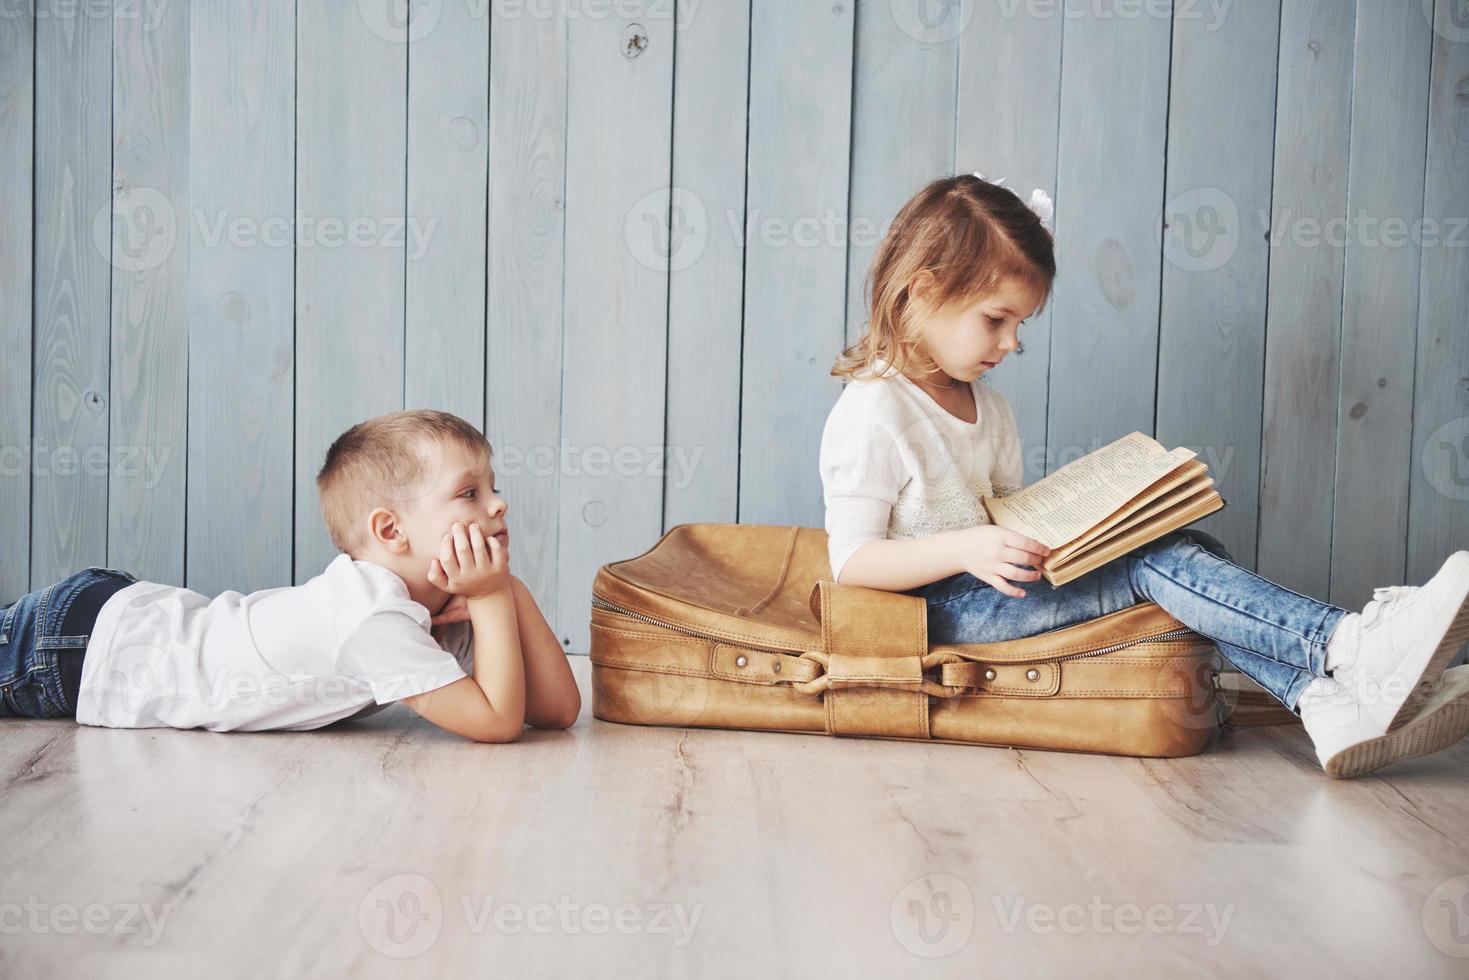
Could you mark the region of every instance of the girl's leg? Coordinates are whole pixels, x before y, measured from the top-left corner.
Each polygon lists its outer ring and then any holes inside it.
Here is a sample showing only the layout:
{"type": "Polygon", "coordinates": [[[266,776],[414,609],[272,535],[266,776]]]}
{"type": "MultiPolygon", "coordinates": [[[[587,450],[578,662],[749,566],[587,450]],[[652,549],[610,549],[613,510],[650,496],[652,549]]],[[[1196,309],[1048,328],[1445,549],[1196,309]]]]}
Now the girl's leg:
{"type": "Polygon", "coordinates": [[[1010,597],[965,572],[910,591],[927,599],[930,641],[938,643],[986,643],[1026,637],[1083,622],[1150,599],[1192,629],[1214,641],[1223,657],[1293,709],[1302,690],[1323,671],[1326,644],[1337,624],[1349,611],[1295,593],[1232,563],[1223,545],[1206,532],[1185,528],[1159,538],[1086,575],[1053,589],[1044,580],[1022,583],[1028,594],[1023,598],[1010,597]]]}
{"type": "Polygon", "coordinates": [[[1183,529],[1158,538],[1093,572],[1113,582],[1106,588],[1118,589],[1124,584],[1140,599],[1150,599],[1191,629],[1212,639],[1224,658],[1294,711],[1302,691],[1316,678],[1324,676],[1327,643],[1348,610],[1300,594],[1234,564],[1218,540],[1198,529],[1183,529]]]}

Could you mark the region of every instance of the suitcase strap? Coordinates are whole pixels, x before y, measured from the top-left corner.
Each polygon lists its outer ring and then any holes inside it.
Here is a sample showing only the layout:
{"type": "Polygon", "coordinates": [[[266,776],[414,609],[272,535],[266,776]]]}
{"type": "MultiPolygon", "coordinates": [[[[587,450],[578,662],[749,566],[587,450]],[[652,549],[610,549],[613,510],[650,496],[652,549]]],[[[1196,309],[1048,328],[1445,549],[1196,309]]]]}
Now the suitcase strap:
{"type": "Polygon", "coordinates": [[[808,600],[822,628],[822,651],[803,655],[823,665],[823,675],[795,687],[803,693],[824,693],[827,732],[836,735],[929,738],[929,697],[939,685],[924,679],[925,669],[963,658],[928,652],[926,604],[922,597],[817,581],[808,600]]]}

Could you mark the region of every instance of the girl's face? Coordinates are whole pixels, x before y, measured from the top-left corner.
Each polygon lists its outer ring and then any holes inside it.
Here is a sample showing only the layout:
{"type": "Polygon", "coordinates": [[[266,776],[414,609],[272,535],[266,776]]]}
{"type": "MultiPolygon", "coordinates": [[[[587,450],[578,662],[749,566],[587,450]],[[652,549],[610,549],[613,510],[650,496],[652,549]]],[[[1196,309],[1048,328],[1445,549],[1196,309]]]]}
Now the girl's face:
{"type": "MultiPolygon", "coordinates": [[[[993,292],[967,305],[929,314],[922,328],[922,340],[929,355],[942,371],[954,380],[968,383],[992,369],[1018,346],[1018,327],[1036,311],[1043,297],[1030,285],[1012,276],[1001,281],[993,292]]],[[[914,294],[919,300],[923,296],[920,288],[914,294]]]]}

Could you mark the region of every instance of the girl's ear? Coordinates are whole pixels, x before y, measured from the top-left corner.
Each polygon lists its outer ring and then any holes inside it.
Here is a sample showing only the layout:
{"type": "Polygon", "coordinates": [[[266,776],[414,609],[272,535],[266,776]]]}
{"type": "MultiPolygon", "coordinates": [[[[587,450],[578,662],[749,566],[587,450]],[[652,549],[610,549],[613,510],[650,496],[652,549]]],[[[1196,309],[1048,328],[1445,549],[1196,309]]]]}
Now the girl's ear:
{"type": "Polygon", "coordinates": [[[910,278],[907,291],[910,303],[922,305],[933,286],[933,278],[931,273],[925,270],[920,270],[910,278]]]}

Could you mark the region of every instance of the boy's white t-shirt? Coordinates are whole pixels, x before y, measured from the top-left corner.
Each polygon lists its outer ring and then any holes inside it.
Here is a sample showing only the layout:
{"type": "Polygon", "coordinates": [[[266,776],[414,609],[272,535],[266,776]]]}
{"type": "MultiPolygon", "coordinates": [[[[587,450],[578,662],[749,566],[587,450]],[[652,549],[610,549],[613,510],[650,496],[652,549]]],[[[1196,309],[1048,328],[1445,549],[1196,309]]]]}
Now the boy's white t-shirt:
{"type": "Polygon", "coordinates": [[[429,610],[413,599],[401,577],[385,567],[341,554],[320,574],[302,584],[243,594],[229,590],[212,599],[188,589],[139,580],[109,597],[100,610],[83,661],[76,717],[81,724],[120,728],[203,728],[216,731],[309,730],[451,683],[472,671],[472,630],[467,622],[432,630],[429,610]]]}
{"type": "Polygon", "coordinates": [[[823,430],[819,460],[832,579],[837,580],[848,559],[867,541],[888,538],[909,539],[990,523],[979,498],[1004,496],[1023,487],[1024,473],[1020,442],[1013,412],[1003,395],[979,379],[970,382],[977,411],[975,423],[963,422],[938,404],[927,392],[878,358],[875,365],[882,378],[848,381],[828,416],[823,430]]]}

